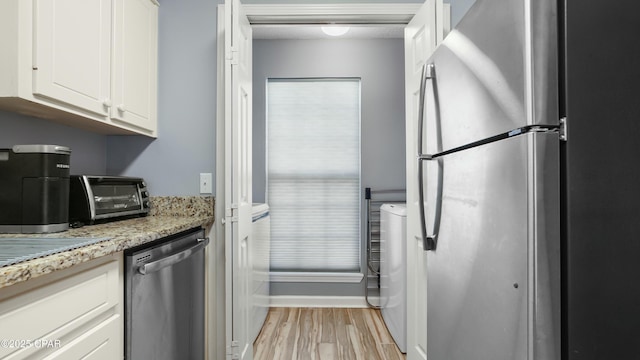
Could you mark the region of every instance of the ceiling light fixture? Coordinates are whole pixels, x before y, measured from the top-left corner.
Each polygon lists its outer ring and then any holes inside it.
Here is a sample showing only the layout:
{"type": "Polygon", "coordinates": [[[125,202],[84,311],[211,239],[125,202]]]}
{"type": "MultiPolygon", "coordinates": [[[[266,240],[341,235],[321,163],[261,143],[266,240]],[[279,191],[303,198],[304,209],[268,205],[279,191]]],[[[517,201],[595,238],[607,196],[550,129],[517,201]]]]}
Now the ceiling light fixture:
{"type": "Polygon", "coordinates": [[[331,36],[341,36],[345,34],[349,31],[350,27],[346,26],[322,26],[321,28],[324,33],[331,36]]]}

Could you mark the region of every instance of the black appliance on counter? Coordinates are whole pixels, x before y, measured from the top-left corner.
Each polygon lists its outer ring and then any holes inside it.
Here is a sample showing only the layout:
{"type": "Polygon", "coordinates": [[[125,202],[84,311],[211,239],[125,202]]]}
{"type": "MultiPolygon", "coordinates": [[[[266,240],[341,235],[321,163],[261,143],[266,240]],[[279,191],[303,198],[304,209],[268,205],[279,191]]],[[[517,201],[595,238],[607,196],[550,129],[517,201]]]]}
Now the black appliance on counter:
{"type": "Polygon", "coordinates": [[[60,232],[68,229],[69,179],[71,149],[67,147],[55,145],[17,145],[9,149],[0,149],[0,233],[41,233],[60,232]]]}
{"type": "Polygon", "coordinates": [[[106,176],[72,175],[70,179],[69,210],[69,222],[74,223],[93,224],[97,222],[104,222],[123,219],[127,217],[146,216],[150,210],[149,199],[149,194],[147,190],[145,181],[141,178],[132,177],[106,176]]]}

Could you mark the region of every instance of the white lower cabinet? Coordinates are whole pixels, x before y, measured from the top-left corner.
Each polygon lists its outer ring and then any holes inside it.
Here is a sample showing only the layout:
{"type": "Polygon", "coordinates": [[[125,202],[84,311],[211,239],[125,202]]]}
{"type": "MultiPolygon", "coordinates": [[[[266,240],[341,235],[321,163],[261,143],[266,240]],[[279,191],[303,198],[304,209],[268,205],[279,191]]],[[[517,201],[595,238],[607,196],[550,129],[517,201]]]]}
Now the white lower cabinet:
{"type": "Polygon", "coordinates": [[[113,336],[118,333],[121,328],[121,317],[116,316],[112,316],[73,340],[67,345],[50,355],[44,358],[44,360],[55,359],[75,359],[98,360],[109,360],[123,358],[123,349],[120,342],[113,336]]]}
{"type": "Polygon", "coordinates": [[[0,359],[122,359],[124,351],[123,294],[122,253],[96,260],[0,290],[0,359]]]}

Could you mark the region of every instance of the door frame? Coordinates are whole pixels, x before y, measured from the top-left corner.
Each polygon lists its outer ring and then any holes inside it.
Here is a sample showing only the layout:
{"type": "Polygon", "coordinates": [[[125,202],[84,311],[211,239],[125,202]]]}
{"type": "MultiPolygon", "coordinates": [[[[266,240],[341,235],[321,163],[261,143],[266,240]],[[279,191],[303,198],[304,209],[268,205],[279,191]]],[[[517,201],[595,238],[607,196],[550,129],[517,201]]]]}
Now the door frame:
{"type": "Polygon", "coordinates": [[[368,4],[247,4],[243,6],[251,24],[290,24],[369,24],[373,25],[394,24],[408,24],[423,3],[390,3],[368,4]]]}
{"type": "MultiPolygon", "coordinates": [[[[222,359],[226,358],[225,280],[225,240],[225,175],[225,81],[224,77],[225,61],[224,4],[218,6],[217,29],[217,55],[216,136],[216,191],[214,231],[215,240],[212,245],[209,260],[212,264],[213,274],[208,293],[207,322],[208,345],[207,354],[209,359],[222,359]]],[[[252,25],[271,24],[275,25],[312,24],[365,24],[369,25],[408,24],[423,3],[413,3],[348,4],[244,4],[244,10],[252,25]]]]}

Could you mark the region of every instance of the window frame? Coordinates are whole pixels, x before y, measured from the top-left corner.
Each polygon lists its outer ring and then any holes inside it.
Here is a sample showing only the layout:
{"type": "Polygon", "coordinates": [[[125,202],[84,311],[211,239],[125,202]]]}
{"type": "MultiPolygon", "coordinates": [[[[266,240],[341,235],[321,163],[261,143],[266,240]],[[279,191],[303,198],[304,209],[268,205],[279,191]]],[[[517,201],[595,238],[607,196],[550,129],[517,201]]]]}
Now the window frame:
{"type": "Polygon", "coordinates": [[[265,187],[265,201],[270,204],[269,197],[270,180],[269,173],[270,124],[269,115],[269,86],[270,82],[299,82],[350,81],[357,82],[358,88],[358,95],[357,146],[358,150],[357,181],[357,212],[356,216],[357,220],[356,226],[357,230],[357,236],[353,240],[357,246],[355,248],[357,259],[354,270],[335,270],[331,269],[326,271],[306,270],[290,270],[284,269],[270,270],[270,273],[272,281],[284,282],[327,282],[350,283],[359,283],[363,278],[362,265],[362,195],[360,190],[362,186],[362,79],[357,77],[268,77],[265,82],[265,187]]]}

